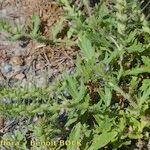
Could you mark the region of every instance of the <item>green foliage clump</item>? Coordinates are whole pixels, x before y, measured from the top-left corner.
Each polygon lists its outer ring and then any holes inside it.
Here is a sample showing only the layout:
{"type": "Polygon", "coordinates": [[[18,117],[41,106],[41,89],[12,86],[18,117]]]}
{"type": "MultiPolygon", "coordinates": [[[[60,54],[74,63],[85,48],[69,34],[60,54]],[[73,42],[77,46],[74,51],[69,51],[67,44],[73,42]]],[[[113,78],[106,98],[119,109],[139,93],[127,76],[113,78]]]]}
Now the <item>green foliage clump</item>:
{"type": "MultiPolygon", "coordinates": [[[[39,120],[37,124],[32,124],[28,126],[31,129],[38,140],[51,140],[60,137],[64,140],[76,141],[80,141],[79,144],[68,145],[65,147],[56,147],[59,149],[75,150],[79,148],[82,150],[96,150],[104,148],[112,149],[127,148],[131,145],[133,140],[139,140],[137,139],[148,140],[150,137],[149,133],[150,125],[149,121],[150,95],[150,42],[150,30],[149,23],[141,12],[139,6],[134,1],[118,0],[110,5],[103,1],[96,5],[92,10],[91,15],[87,15],[83,10],[79,9],[75,6],[71,6],[67,0],[60,0],[66,13],[60,25],[65,21],[69,22],[69,28],[65,39],[62,39],[69,45],[76,45],[81,51],[81,55],[77,57],[76,62],[75,73],[71,75],[67,73],[63,73],[63,79],[59,80],[49,87],[41,89],[35,88],[34,90],[30,91],[23,89],[1,89],[0,94],[1,99],[8,98],[13,100],[8,106],[2,102],[1,103],[0,113],[5,112],[5,114],[18,116],[17,114],[28,116],[33,116],[41,111],[45,116],[39,120]],[[28,100],[32,100],[28,104],[23,102],[28,100]]],[[[55,26],[54,35],[60,32],[55,26]]],[[[37,31],[35,28],[32,33],[35,35],[37,31]]]]}

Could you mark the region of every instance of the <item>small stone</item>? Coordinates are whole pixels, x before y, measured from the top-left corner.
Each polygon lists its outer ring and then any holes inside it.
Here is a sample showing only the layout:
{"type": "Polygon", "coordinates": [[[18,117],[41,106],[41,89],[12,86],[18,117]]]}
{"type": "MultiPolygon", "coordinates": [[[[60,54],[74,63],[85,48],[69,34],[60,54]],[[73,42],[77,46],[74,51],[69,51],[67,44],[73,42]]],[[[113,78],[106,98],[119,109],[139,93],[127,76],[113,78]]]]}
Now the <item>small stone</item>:
{"type": "Polygon", "coordinates": [[[36,116],[34,116],[32,121],[34,122],[34,123],[38,121],[38,117],[36,116]]]}
{"type": "Polygon", "coordinates": [[[22,48],[18,46],[17,48],[17,45],[14,52],[14,56],[19,57],[23,56],[27,56],[28,55],[27,48],[22,48]]]}
{"type": "Polygon", "coordinates": [[[46,78],[47,77],[41,76],[39,76],[36,80],[36,86],[38,87],[42,87],[47,85],[48,81],[46,78]]]}
{"type": "Polygon", "coordinates": [[[150,138],[147,145],[148,150],[150,150],[150,138]]]}
{"type": "Polygon", "coordinates": [[[10,60],[10,64],[15,65],[22,65],[24,61],[22,61],[24,60],[20,57],[14,56],[16,57],[12,57],[10,60]]]}
{"type": "Polygon", "coordinates": [[[67,99],[72,99],[72,97],[66,90],[63,92],[63,96],[67,99]]]}
{"type": "Polygon", "coordinates": [[[12,71],[12,65],[10,64],[5,64],[3,67],[3,71],[1,72],[8,73],[12,71]]]}
{"type": "Polygon", "coordinates": [[[42,63],[37,63],[36,65],[36,69],[39,70],[43,69],[45,65],[42,63]]]}
{"type": "Polygon", "coordinates": [[[25,77],[26,76],[22,73],[18,74],[14,77],[18,80],[23,80],[25,77]]]}
{"type": "Polygon", "coordinates": [[[25,66],[16,65],[13,67],[13,71],[16,72],[20,72],[24,70],[25,68],[25,66]]]}
{"type": "Polygon", "coordinates": [[[7,98],[3,98],[1,101],[5,104],[11,104],[11,99],[7,98]]]}
{"type": "Polygon", "coordinates": [[[32,56],[28,56],[25,60],[25,64],[28,66],[30,66],[32,61],[34,58],[32,56]]]}

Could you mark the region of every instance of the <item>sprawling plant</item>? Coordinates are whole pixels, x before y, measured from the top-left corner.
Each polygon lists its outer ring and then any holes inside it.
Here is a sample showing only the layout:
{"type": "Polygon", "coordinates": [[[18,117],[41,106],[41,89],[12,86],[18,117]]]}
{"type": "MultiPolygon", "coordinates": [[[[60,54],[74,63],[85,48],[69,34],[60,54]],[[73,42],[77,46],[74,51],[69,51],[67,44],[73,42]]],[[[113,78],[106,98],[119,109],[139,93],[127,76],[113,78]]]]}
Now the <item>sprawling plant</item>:
{"type": "MultiPolygon", "coordinates": [[[[150,92],[150,42],[150,30],[149,23],[135,1],[117,0],[111,3],[100,1],[92,10],[83,0],[83,5],[91,11],[88,15],[85,10],[71,4],[66,0],[60,0],[63,6],[66,14],[57,26],[62,26],[63,22],[68,23],[69,28],[63,41],[70,46],[77,46],[81,51],[76,60],[75,74],[63,73],[63,79],[57,80],[52,86],[39,89],[34,87],[32,91],[27,89],[16,89],[2,88],[0,92],[1,102],[0,112],[10,116],[11,114],[18,116],[17,114],[33,117],[37,114],[42,113],[43,115],[37,124],[31,124],[28,127],[39,140],[50,140],[59,137],[63,140],[71,140],[79,144],[68,144],[57,149],[63,149],[74,150],[78,149],[85,150],[97,150],[103,148],[117,149],[122,148],[126,148],[131,145],[133,140],[143,139],[148,141],[150,125],[149,122],[150,92]],[[5,99],[13,100],[6,104],[1,100],[5,99]]],[[[54,27],[54,40],[63,28],[54,27]]],[[[22,137],[18,131],[15,136],[20,135],[22,142],[25,137],[22,137]]],[[[36,34],[35,30],[32,34],[36,34]]]]}

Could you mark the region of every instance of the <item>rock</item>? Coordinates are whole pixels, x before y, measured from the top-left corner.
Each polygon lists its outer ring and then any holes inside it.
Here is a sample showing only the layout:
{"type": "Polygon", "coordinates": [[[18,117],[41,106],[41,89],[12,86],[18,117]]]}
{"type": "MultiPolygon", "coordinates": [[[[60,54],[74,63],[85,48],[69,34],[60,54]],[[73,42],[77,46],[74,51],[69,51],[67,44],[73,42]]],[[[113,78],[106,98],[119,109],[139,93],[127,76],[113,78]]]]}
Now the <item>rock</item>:
{"type": "Polygon", "coordinates": [[[12,57],[10,60],[10,64],[15,65],[21,65],[19,66],[23,65],[23,61],[24,62],[22,58],[20,57],[14,56],[16,57],[12,57]]]}
{"type": "Polygon", "coordinates": [[[23,80],[25,77],[26,76],[22,73],[18,74],[15,76],[15,79],[19,80],[23,80]]]}
{"type": "Polygon", "coordinates": [[[67,99],[72,99],[72,96],[68,93],[69,92],[65,90],[63,93],[63,96],[67,99]]]}
{"type": "Polygon", "coordinates": [[[43,75],[42,77],[41,75],[37,77],[36,82],[36,86],[38,87],[42,87],[46,86],[48,82],[47,78],[43,75]]]}
{"type": "Polygon", "coordinates": [[[32,122],[35,123],[38,121],[38,117],[36,116],[34,116],[32,122]]]}
{"type": "Polygon", "coordinates": [[[140,150],[142,150],[144,148],[145,142],[144,140],[138,139],[137,143],[136,144],[137,148],[140,150]]]}
{"type": "Polygon", "coordinates": [[[15,65],[17,66],[13,66],[13,71],[16,72],[21,72],[25,70],[27,68],[25,66],[15,65]]]}
{"type": "Polygon", "coordinates": [[[28,56],[25,60],[25,64],[28,66],[32,65],[30,63],[32,62],[33,58],[32,56],[28,56]]]}
{"type": "Polygon", "coordinates": [[[4,97],[6,98],[1,99],[2,103],[7,104],[11,104],[12,100],[11,102],[11,99],[4,97]]]}
{"type": "MultiPolygon", "coordinates": [[[[34,84],[32,79],[28,79],[24,78],[21,82],[20,85],[21,87],[30,89],[33,88],[34,84]]],[[[28,77],[27,76],[27,78],[28,78],[28,77]]]]}
{"type": "Polygon", "coordinates": [[[3,73],[5,74],[11,72],[12,70],[12,65],[8,63],[3,63],[1,67],[2,74],[3,73]]]}
{"type": "Polygon", "coordinates": [[[23,56],[27,56],[28,55],[27,50],[27,49],[19,47],[17,47],[14,52],[14,56],[20,56],[18,57],[23,56]]]}
{"type": "Polygon", "coordinates": [[[37,70],[41,70],[45,67],[45,63],[43,61],[42,63],[38,63],[36,64],[36,68],[37,70]]]}

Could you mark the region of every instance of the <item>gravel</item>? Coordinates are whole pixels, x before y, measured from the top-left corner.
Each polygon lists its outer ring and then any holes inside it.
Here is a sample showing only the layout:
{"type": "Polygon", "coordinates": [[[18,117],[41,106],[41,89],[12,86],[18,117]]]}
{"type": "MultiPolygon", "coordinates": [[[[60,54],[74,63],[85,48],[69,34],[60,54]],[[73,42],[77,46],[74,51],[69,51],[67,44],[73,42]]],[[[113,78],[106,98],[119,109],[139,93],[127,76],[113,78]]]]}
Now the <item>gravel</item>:
{"type": "MultiPolygon", "coordinates": [[[[0,31],[0,57],[2,54],[3,57],[7,59],[2,59],[0,58],[0,86],[4,86],[4,82],[9,85],[8,86],[12,88],[12,87],[31,88],[34,86],[41,88],[42,87],[48,86],[55,82],[54,81],[54,80],[57,76],[59,79],[60,72],[58,68],[56,67],[51,68],[51,67],[47,65],[49,63],[47,59],[46,61],[42,58],[38,60],[34,56],[33,54],[29,55],[32,50],[32,46],[34,46],[34,41],[31,39],[27,37],[23,36],[19,38],[15,41],[10,41],[10,39],[11,35],[6,33],[2,31],[0,31]]],[[[15,131],[19,130],[20,131],[26,136],[29,130],[28,129],[28,125],[31,124],[35,123],[38,121],[39,117],[43,115],[44,114],[38,114],[34,117],[26,120],[25,121],[21,119],[17,119],[13,117],[11,118],[7,118],[6,122],[5,123],[5,133],[0,137],[4,138],[14,136],[15,132],[15,131]]],[[[4,20],[9,22],[9,23],[13,28],[14,30],[19,27],[23,27],[25,22],[25,18],[23,14],[21,9],[15,8],[10,4],[4,8],[3,7],[0,11],[0,18],[4,20]]],[[[59,115],[58,120],[63,127],[64,123],[67,119],[67,113],[64,109],[63,111],[61,111],[59,115]]],[[[1,103],[5,104],[6,105],[12,104],[17,106],[18,104],[16,100],[14,98],[13,100],[6,97],[2,99],[1,98],[1,103]]],[[[24,100],[18,102],[26,105],[31,105],[33,99],[28,99],[24,100]]],[[[67,99],[71,99],[72,98],[70,94],[66,91],[63,92],[65,93],[63,93],[67,99]]],[[[74,69],[70,67],[68,71],[69,74],[73,74],[75,71],[74,69]]],[[[66,64],[67,67],[70,64],[66,64]]],[[[6,149],[4,147],[0,149],[6,149]]],[[[37,56],[38,54],[38,50],[36,55],[37,56]]],[[[2,2],[5,3],[5,1],[2,2]]],[[[19,3],[21,2],[20,0],[19,3]]],[[[59,59],[59,54],[58,57],[59,59]]]]}

